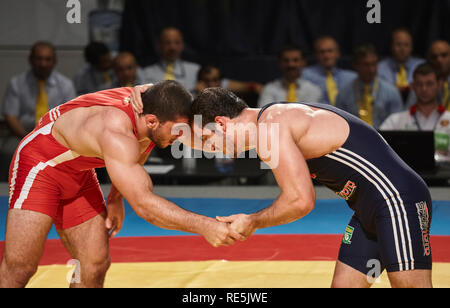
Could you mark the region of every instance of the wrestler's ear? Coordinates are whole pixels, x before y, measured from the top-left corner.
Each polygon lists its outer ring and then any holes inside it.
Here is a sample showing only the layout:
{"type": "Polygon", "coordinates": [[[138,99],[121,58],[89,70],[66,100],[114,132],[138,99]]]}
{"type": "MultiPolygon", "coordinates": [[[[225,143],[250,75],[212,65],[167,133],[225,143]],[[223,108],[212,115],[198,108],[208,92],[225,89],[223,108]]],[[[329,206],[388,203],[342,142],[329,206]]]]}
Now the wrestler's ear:
{"type": "Polygon", "coordinates": [[[155,129],[159,127],[160,123],[159,118],[158,120],[157,116],[150,114],[146,114],[148,115],[144,115],[145,122],[147,127],[150,129],[155,129]]]}
{"type": "Polygon", "coordinates": [[[217,125],[221,126],[223,131],[226,132],[226,128],[227,124],[230,119],[227,117],[222,116],[217,116],[215,119],[216,126],[217,125]]]}

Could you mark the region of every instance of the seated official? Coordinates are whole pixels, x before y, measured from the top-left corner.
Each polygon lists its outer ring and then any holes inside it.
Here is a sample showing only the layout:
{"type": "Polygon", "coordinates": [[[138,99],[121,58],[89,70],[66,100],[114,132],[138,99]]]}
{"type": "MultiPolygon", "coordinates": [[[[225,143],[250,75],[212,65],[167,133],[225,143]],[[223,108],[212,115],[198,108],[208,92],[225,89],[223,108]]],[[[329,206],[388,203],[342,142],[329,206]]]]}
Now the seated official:
{"type": "Polygon", "coordinates": [[[323,102],[322,92],[320,88],[312,83],[302,78],[302,70],[305,65],[305,62],[302,51],[296,46],[285,46],[279,54],[279,60],[282,77],[267,84],[263,89],[258,102],[258,106],[262,107],[269,103],[278,102],[323,102]]]}
{"type": "Polygon", "coordinates": [[[112,68],[112,57],[109,49],[105,44],[98,42],[92,42],[85,48],[84,53],[85,60],[87,64],[81,68],[74,78],[74,82],[78,96],[81,95],[95,92],[111,88],[114,81],[114,74],[112,68]]]}
{"type": "Polygon", "coordinates": [[[253,93],[258,94],[262,91],[263,85],[255,82],[247,82],[222,78],[221,71],[217,66],[211,65],[206,65],[201,67],[198,73],[196,89],[195,88],[196,95],[206,88],[221,87],[228,90],[233,92],[238,95],[252,94],[253,93]]]}
{"type": "Polygon", "coordinates": [[[412,87],[416,94],[417,100],[415,105],[410,108],[410,110],[391,115],[380,127],[381,130],[401,130],[424,131],[435,131],[436,155],[438,161],[450,161],[450,112],[446,111],[444,107],[438,101],[439,86],[438,75],[431,65],[427,64],[423,64],[418,66],[414,73],[414,79],[412,87]]]}
{"type": "Polygon", "coordinates": [[[429,62],[434,68],[437,72],[442,83],[442,87],[439,96],[440,103],[442,104],[447,111],[450,111],[450,44],[446,41],[441,40],[437,40],[431,45],[429,53],[429,62]]]}
{"type": "Polygon", "coordinates": [[[115,80],[113,84],[113,88],[122,87],[133,87],[137,85],[145,84],[145,79],[144,75],[143,70],[138,67],[137,62],[133,54],[126,52],[121,52],[113,59],[113,67],[115,75],[115,80]]]}
{"type": "Polygon", "coordinates": [[[393,31],[391,38],[391,51],[392,55],[379,63],[379,67],[378,69],[380,78],[397,87],[401,94],[404,102],[407,105],[409,95],[413,92],[410,91],[410,85],[413,80],[413,72],[417,66],[424,62],[423,59],[412,57],[413,49],[413,39],[411,34],[407,29],[401,28],[393,31]]]}
{"type": "MultiPolygon", "coordinates": [[[[41,117],[51,109],[72,99],[76,96],[75,90],[72,81],[55,70],[57,62],[57,56],[55,47],[50,42],[37,42],[32,46],[29,57],[30,70],[20,74],[12,78],[7,87],[4,97],[2,108],[2,112],[6,123],[10,131],[8,136],[1,139],[1,162],[8,167],[12,157],[21,139],[31,132],[41,117]]],[[[4,176],[5,170],[3,170],[1,175],[4,176]]]]}
{"type": "MultiPolygon", "coordinates": [[[[438,74],[440,80],[441,86],[438,99],[441,105],[448,111],[450,111],[450,44],[447,42],[442,40],[438,40],[433,42],[429,50],[428,60],[429,64],[431,64],[438,74]]],[[[410,96],[409,96],[407,105],[411,106],[416,103],[417,98],[414,92],[411,92],[410,96]]]]}
{"type": "Polygon", "coordinates": [[[171,27],[162,30],[158,45],[158,50],[161,57],[160,61],[144,69],[146,83],[156,83],[163,80],[174,80],[178,82],[192,93],[194,92],[197,80],[197,74],[200,68],[198,64],[186,61],[181,58],[184,48],[184,39],[182,33],[178,29],[171,27]]]}
{"type": "Polygon", "coordinates": [[[351,71],[338,68],[337,63],[340,57],[339,45],[335,39],[329,36],[324,36],[317,39],[314,44],[315,54],[318,64],[304,68],[302,74],[302,78],[311,82],[317,86],[319,86],[322,92],[323,102],[335,106],[338,93],[341,89],[356,77],[356,73],[351,71]]]}
{"type": "Polygon", "coordinates": [[[353,114],[357,116],[370,125],[377,129],[386,119],[390,115],[403,110],[403,103],[399,92],[394,86],[379,78],[377,74],[378,56],[374,45],[361,45],[355,49],[353,59],[354,68],[358,75],[355,79],[341,90],[337,98],[336,107],[353,114]]]}
{"type": "Polygon", "coordinates": [[[14,136],[20,139],[24,137],[33,130],[40,118],[51,109],[72,99],[76,96],[73,84],[69,79],[55,70],[57,59],[55,47],[51,43],[45,42],[37,42],[31,49],[29,60],[31,69],[23,73],[12,78],[5,93],[2,112],[14,136]]]}

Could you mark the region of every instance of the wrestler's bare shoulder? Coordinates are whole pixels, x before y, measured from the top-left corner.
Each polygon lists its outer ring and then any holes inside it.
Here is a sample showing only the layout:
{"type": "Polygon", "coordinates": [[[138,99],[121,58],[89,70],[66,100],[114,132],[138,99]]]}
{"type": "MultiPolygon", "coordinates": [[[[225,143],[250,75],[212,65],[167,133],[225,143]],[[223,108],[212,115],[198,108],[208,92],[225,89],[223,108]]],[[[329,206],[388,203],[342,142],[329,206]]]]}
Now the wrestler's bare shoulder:
{"type": "Polygon", "coordinates": [[[55,123],[52,133],[56,140],[64,146],[76,152],[81,155],[86,156],[98,157],[101,152],[98,141],[112,134],[133,134],[133,128],[130,118],[122,111],[117,108],[110,106],[93,106],[82,108],[75,108],[63,114],[55,123]]]}
{"type": "Polygon", "coordinates": [[[298,119],[298,117],[307,118],[313,116],[314,110],[310,107],[305,105],[297,104],[278,104],[272,106],[265,110],[261,117],[259,122],[264,123],[274,123],[287,120],[294,119],[298,119]]]}
{"type": "Polygon", "coordinates": [[[305,105],[297,104],[278,104],[272,106],[265,110],[260,119],[258,124],[268,124],[266,125],[274,124],[279,125],[280,129],[284,130],[287,129],[292,132],[294,139],[298,134],[302,135],[310,126],[314,117],[315,111],[311,108],[305,105]]]}
{"type": "Polygon", "coordinates": [[[339,115],[331,111],[301,104],[279,104],[269,107],[262,115],[259,123],[278,123],[280,127],[280,131],[287,129],[303,154],[306,159],[320,157],[337,149],[343,145],[349,136],[350,128],[346,120],[339,115]]]}

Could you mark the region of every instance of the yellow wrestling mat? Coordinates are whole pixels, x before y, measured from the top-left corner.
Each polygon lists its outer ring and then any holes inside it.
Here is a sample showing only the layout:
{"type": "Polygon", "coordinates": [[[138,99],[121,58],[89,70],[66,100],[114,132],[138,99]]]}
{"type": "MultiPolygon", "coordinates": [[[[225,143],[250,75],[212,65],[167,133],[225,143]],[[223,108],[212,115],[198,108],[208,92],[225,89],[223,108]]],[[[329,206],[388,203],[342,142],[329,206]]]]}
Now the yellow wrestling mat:
{"type": "MultiPolygon", "coordinates": [[[[327,261],[269,261],[247,262],[208,261],[204,262],[165,262],[143,263],[114,263],[108,272],[105,283],[105,288],[330,288],[335,262],[327,261]]],[[[27,287],[32,288],[67,288],[68,284],[66,276],[70,276],[71,268],[60,265],[40,266],[38,271],[30,281],[27,287]]],[[[434,287],[443,288],[450,288],[450,263],[433,263],[433,279],[434,287]]],[[[373,288],[386,288],[390,287],[386,272],[380,278],[380,282],[374,284],[373,288]]]]}

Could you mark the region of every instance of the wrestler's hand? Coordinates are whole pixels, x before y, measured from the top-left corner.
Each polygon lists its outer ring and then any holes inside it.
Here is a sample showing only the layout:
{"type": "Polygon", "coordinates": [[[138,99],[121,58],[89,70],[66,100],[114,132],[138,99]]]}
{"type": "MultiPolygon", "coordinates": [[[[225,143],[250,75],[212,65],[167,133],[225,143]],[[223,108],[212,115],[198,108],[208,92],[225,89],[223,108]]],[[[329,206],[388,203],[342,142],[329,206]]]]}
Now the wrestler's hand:
{"type": "Polygon", "coordinates": [[[146,85],[142,85],[136,86],[132,89],[131,96],[126,100],[124,101],[125,105],[131,104],[133,108],[133,109],[136,113],[141,114],[143,111],[143,105],[142,101],[141,94],[146,92],[149,88],[153,86],[153,84],[148,84],[146,85]]]}
{"type": "Polygon", "coordinates": [[[230,225],[230,229],[237,233],[238,233],[244,237],[240,240],[245,240],[249,238],[256,230],[250,215],[240,214],[236,215],[234,215],[227,217],[216,217],[217,220],[221,222],[229,223],[230,225]]]}
{"type": "Polygon", "coordinates": [[[217,221],[211,223],[211,225],[206,228],[202,234],[205,237],[206,241],[214,247],[226,246],[233,245],[237,239],[238,240],[243,241],[245,238],[240,234],[233,231],[229,226],[229,224],[217,221]]]}
{"type": "Polygon", "coordinates": [[[112,238],[116,236],[120,231],[122,229],[124,217],[124,204],[122,198],[117,198],[112,200],[108,200],[107,213],[107,217],[105,223],[106,228],[108,229],[109,235],[112,238]]]}

